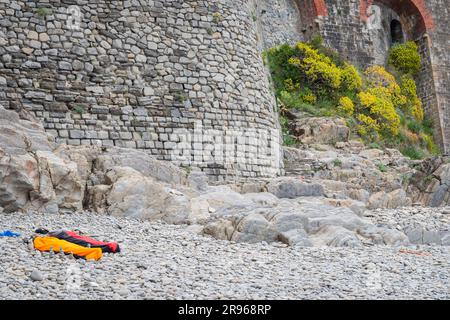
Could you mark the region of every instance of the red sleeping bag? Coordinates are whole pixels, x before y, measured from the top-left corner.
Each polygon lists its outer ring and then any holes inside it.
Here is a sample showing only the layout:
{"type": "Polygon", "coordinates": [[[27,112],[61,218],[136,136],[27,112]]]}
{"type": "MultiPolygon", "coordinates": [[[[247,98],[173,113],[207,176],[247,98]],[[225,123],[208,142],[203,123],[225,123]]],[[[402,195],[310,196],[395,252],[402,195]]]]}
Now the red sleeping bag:
{"type": "Polygon", "coordinates": [[[116,253],[120,252],[120,248],[118,244],[114,242],[103,242],[86,236],[82,236],[72,231],[60,230],[47,233],[49,234],[47,235],[58,239],[67,241],[84,247],[97,248],[101,248],[103,253],[116,253]]]}

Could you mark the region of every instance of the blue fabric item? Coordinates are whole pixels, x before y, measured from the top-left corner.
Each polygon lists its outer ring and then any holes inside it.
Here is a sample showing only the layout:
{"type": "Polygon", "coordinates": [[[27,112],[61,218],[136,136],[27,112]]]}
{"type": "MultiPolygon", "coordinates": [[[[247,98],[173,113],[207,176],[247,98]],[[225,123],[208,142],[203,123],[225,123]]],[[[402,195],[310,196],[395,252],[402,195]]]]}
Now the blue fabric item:
{"type": "Polygon", "coordinates": [[[20,234],[12,232],[12,231],[7,230],[7,231],[0,233],[0,237],[19,237],[20,235],[20,234]]]}

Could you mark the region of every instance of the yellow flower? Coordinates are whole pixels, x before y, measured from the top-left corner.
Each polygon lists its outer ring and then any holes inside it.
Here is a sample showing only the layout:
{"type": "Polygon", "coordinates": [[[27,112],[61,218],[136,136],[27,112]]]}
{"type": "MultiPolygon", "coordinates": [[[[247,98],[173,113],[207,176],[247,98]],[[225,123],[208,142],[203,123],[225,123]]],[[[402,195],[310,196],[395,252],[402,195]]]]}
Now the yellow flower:
{"type": "Polygon", "coordinates": [[[308,93],[306,94],[302,97],[302,99],[303,101],[310,104],[313,104],[317,102],[317,96],[312,93],[308,93]]]}
{"type": "Polygon", "coordinates": [[[339,113],[340,113],[345,116],[352,116],[354,112],[354,105],[351,99],[347,97],[341,97],[339,101],[338,109],[339,113]]]}
{"type": "Polygon", "coordinates": [[[299,62],[297,58],[290,58],[288,63],[298,65],[303,73],[307,76],[310,81],[319,83],[322,85],[327,85],[334,89],[340,88],[342,72],[341,69],[334,64],[330,58],[318,52],[318,50],[314,49],[305,43],[299,42],[296,47],[300,51],[302,58],[299,62]]]}
{"type": "Polygon", "coordinates": [[[362,79],[355,67],[351,64],[345,63],[344,67],[342,69],[341,67],[342,75],[342,80],[344,86],[345,84],[346,89],[353,90],[359,90],[362,86],[362,79]]]}

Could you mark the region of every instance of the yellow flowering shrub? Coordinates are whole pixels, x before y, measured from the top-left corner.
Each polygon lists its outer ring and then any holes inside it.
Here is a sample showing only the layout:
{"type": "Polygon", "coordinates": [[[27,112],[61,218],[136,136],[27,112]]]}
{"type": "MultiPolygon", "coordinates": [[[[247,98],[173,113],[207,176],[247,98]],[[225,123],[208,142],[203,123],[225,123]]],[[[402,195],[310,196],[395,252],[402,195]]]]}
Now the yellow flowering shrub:
{"type": "Polygon", "coordinates": [[[376,120],[371,117],[364,114],[358,114],[356,117],[359,123],[358,126],[358,133],[363,137],[371,136],[377,133],[380,129],[378,124],[376,120]]]}
{"type": "Polygon", "coordinates": [[[299,83],[294,83],[292,79],[290,78],[289,78],[285,80],[284,83],[285,88],[289,91],[293,91],[299,89],[300,85],[299,83]]]}
{"type": "Polygon", "coordinates": [[[439,153],[439,149],[435,143],[434,144],[433,138],[432,136],[424,133],[422,133],[421,136],[421,138],[424,142],[426,146],[427,150],[433,154],[435,154],[439,153]]]}
{"type": "Polygon", "coordinates": [[[317,102],[317,96],[310,92],[308,93],[307,93],[302,96],[302,100],[307,103],[312,104],[313,104],[317,102]]]}
{"type": "Polygon", "coordinates": [[[424,119],[424,111],[422,106],[422,102],[418,99],[417,99],[414,104],[412,108],[411,112],[414,118],[419,121],[423,121],[424,119]]]}
{"type": "Polygon", "coordinates": [[[345,116],[352,116],[354,112],[355,107],[353,102],[350,98],[346,97],[341,97],[339,101],[338,110],[339,113],[345,116]]]}
{"type": "Polygon", "coordinates": [[[369,89],[365,92],[358,93],[358,97],[360,102],[360,111],[364,116],[362,118],[367,125],[367,117],[371,118],[376,125],[376,129],[379,134],[388,133],[386,134],[398,135],[400,124],[400,118],[396,111],[393,103],[380,87],[378,87],[369,89]]]}
{"type": "Polygon", "coordinates": [[[406,100],[403,109],[407,114],[412,115],[415,119],[419,121],[423,121],[424,117],[424,112],[421,101],[417,95],[417,88],[416,84],[414,80],[411,76],[407,75],[403,75],[401,78],[401,91],[406,100]]]}
{"type": "Polygon", "coordinates": [[[394,45],[390,51],[388,59],[388,64],[393,67],[397,70],[403,73],[408,74],[415,74],[420,71],[421,65],[421,59],[416,43],[412,41],[408,41],[407,43],[394,45]]]}
{"type": "Polygon", "coordinates": [[[342,76],[342,83],[345,88],[349,90],[360,90],[362,86],[362,79],[358,72],[354,66],[346,62],[343,68],[341,68],[342,76]]]}
{"type": "Polygon", "coordinates": [[[341,69],[334,64],[330,58],[320,53],[315,49],[305,43],[298,42],[297,47],[303,59],[295,58],[291,58],[289,61],[290,64],[297,65],[310,81],[322,85],[326,85],[334,89],[340,88],[341,82],[341,69]]]}
{"type": "Polygon", "coordinates": [[[387,71],[386,71],[384,67],[380,66],[373,66],[366,69],[365,74],[370,87],[383,87],[387,89],[387,93],[393,97],[401,95],[401,89],[396,80],[394,76],[387,71]]]}
{"type": "Polygon", "coordinates": [[[417,87],[415,82],[413,78],[407,75],[403,75],[401,78],[401,88],[402,94],[403,94],[408,97],[417,96],[417,87]]]}
{"type": "Polygon", "coordinates": [[[299,66],[301,62],[301,60],[297,57],[291,57],[290,59],[289,57],[288,63],[292,65],[299,66]]]}
{"type": "Polygon", "coordinates": [[[408,101],[412,96],[405,95],[401,87],[397,82],[394,76],[387,71],[386,71],[384,67],[378,66],[373,66],[366,69],[365,74],[369,83],[369,87],[376,88],[384,94],[389,96],[396,108],[405,109],[405,105],[409,102],[408,101]]]}
{"type": "Polygon", "coordinates": [[[396,71],[392,74],[382,66],[371,66],[360,74],[357,69],[333,50],[313,41],[309,43],[298,42],[294,47],[287,44],[266,51],[265,57],[270,68],[277,97],[285,109],[296,109],[315,116],[333,116],[340,115],[348,118],[348,123],[365,141],[373,141],[388,146],[397,146],[406,155],[416,159],[417,149],[425,154],[421,149],[436,150],[432,140],[432,127],[425,119],[421,100],[417,97],[417,87],[412,74],[421,66],[417,64],[416,48],[411,44],[395,46],[391,51],[389,59],[390,65],[395,67],[396,71]],[[408,52],[409,57],[403,57],[401,52],[408,52]]]}

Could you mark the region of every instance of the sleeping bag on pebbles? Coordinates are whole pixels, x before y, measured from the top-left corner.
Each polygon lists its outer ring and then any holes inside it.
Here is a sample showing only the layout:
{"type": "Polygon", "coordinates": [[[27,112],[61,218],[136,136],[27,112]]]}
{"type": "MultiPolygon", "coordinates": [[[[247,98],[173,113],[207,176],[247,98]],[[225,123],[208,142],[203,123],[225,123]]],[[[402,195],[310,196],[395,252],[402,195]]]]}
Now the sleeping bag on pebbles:
{"type": "Polygon", "coordinates": [[[120,252],[120,248],[118,244],[114,242],[103,242],[86,236],[82,236],[72,231],[59,230],[57,231],[48,232],[48,236],[57,238],[61,240],[65,240],[72,243],[77,244],[84,247],[96,248],[100,248],[103,253],[116,253],[120,252]]]}
{"type": "Polygon", "coordinates": [[[99,248],[88,248],[63,240],[53,237],[46,236],[42,237],[35,237],[33,240],[34,248],[42,252],[48,252],[52,250],[54,252],[62,252],[68,254],[73,254],[77,258],[83,258],[87,260],[100,260],[102,257],[102,250],[99,248]]]}

